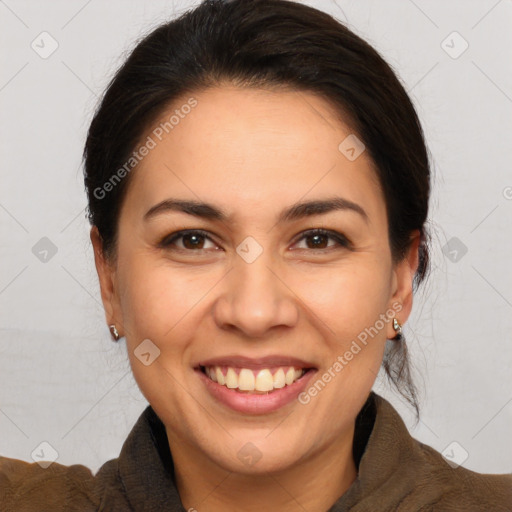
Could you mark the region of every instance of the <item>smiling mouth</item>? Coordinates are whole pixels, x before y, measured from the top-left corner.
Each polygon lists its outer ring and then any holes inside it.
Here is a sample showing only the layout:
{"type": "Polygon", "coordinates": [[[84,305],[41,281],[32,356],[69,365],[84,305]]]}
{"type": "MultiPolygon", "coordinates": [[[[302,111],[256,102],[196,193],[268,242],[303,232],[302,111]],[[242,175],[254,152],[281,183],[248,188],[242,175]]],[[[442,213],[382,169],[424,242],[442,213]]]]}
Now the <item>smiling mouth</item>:
{"type": "Polygon", "coordinates": [[[313,368],[302,368],[291,366],[285,366],[266,368],[261,368],[256,370],[247,368],[224,366],[204,366],[200,365],[198,369],[214,382],[225,387],[241,393],[266,394],[293,384],[303,377],[306,373],[313,370],[313,368]]]}

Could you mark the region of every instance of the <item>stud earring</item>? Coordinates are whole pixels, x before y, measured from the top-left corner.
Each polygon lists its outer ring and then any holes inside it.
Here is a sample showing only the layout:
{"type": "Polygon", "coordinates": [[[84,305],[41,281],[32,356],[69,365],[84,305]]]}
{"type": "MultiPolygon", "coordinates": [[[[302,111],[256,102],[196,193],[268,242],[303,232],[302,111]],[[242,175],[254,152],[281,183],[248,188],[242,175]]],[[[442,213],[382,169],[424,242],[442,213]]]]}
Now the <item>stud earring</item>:
{"type": "Polygon", "coordinates": [[[399,340],[401,338],[402,334],[402,327],[401,325],[395,317],[393,320],[393,327],[396,332],[396,336],[397,337],[393,338],[399,340]]]}
{"type": "Polygon", "coordinates": [[[117,342],[119,340],[120,336],[115,325],[116,324],[113,324],[109,326],[109,327],[113,340],[117,342]]]}

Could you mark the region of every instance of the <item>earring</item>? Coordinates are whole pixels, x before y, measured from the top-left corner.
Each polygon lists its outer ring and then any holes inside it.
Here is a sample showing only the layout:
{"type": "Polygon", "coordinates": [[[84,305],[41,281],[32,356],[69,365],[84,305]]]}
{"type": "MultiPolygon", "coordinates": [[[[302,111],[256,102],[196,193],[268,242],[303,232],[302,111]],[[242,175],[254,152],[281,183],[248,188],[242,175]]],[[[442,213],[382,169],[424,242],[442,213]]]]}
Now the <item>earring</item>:
{"type": "Polygon", "coordinates": [[[401,338],[402,334],[402,327],[401,325],[395,317],[393,320],[393,327],[397,334],[396,335],[394,339],[400,340],[399,339],[401,338]]]}
{"type": "Polygon", "coordinates": [[[116,324],[113,324],[109,326],[109,327],[113,340],[117,342],[119,340],[120,336],[115,325],[116,324]]]}

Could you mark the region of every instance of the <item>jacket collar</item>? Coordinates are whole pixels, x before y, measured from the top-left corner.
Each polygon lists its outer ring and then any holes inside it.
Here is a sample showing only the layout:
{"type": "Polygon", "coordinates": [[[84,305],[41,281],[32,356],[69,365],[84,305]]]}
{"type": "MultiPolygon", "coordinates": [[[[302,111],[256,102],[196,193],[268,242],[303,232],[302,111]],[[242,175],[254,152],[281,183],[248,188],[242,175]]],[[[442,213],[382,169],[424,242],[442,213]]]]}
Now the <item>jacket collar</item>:
{"type": "Polygon", "coordinates": [[[174,480],[174,472],[164,425],[154,411],[151,406],[147,406],[137,421],[123,445],[118,461],[119,467],[119,473],[126,497],[134,511],[153,512],[184,512],[174,480]]]}
{"type": "MultiPolygon", "coordinates": [[[[129,503],[134,510],[148,512],[187,512],[181,503],[174,479],[174,468],[164,425],[151,406],[147,406],[137,421],[123,445],[118,461],[120,477],[129,503]]],[[[356,419],[356,433],[354,438],[353,451],[359,475],[345,494],[338,499],[328,512],[344,512],[363,499],[368,497],[391,480],[404,455],[414,451],[416,441],[410,436],[404,423],[390,403],[372,391],[356,419]]],[[[401,486],[394,482],[395,489],[401,486]]]]}
{"type": "Polygon", "coordinates": [[[382,397],[372,392],[377,413],[374,425],[361,458],[356,479],[349,488],[335,503],[328,512],[345,512],[363,501],[367,507],[360,510],[396,510],[404,497],[417,486],[417,478],[420,473],[420,468],[424,462],[419,443],[412,437],[402,419],[390,403],[382,397]]]}

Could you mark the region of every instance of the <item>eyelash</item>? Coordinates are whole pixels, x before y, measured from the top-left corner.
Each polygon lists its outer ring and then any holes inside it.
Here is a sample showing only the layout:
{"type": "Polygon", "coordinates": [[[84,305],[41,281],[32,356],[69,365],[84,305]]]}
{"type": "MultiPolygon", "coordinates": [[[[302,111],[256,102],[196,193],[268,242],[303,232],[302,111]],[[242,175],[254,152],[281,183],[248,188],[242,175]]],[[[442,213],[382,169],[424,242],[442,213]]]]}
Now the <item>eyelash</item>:
{"type": "MultiPolygon", "coordinates": [[[[320,249],[305,249],[308,250],[313,250],[316,252],[325,252],[340,248],[351,249],[353,244],[344,236],[336,231],[332,231],[319,228],[305,231],[302,235],[294,244],[297,243],[305,238],[317,235],[324,235],[336,241],[339,247],[331,247],[320,249]]],[[[190,230],[182,230],[166,236],[162,239],[158,245],[161,248],[167,248],[173,244],[177,240],[187,235],[198,235],[206,238],[214,243],[216,242],[211,238],[206,231],[198,229],[192,229],[190,230]]],[[[178,248],[177,251],[188,252],[200,252],[206,249],[192,250],[194,249],[184,249],[178,248]]]]}

